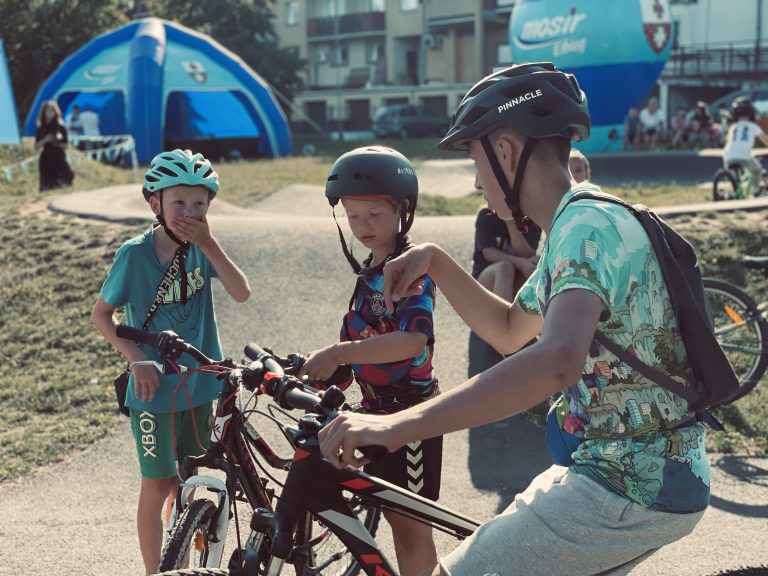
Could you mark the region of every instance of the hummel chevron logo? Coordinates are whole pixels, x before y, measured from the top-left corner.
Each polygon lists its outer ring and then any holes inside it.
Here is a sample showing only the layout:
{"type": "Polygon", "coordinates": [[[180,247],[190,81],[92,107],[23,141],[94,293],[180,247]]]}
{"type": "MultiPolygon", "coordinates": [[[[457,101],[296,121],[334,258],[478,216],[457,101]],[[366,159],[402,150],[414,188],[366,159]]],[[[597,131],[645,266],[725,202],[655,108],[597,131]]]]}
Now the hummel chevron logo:
{"type": "Polygon", "coordinates": [[[424,484],[424,482],[423,477],[418,483],[414,483],[409,480],[408,483],[408,489],[415,493],[419,493],[422,488],[424,484]]]}
{"type": "Polygon", "coordinates": [[[413,469],[415,468],[407,467],[407,469],[408,475],[415,480],[422,476],[423,470],[423,464],[422,464],[417,468],[413,469]]]}

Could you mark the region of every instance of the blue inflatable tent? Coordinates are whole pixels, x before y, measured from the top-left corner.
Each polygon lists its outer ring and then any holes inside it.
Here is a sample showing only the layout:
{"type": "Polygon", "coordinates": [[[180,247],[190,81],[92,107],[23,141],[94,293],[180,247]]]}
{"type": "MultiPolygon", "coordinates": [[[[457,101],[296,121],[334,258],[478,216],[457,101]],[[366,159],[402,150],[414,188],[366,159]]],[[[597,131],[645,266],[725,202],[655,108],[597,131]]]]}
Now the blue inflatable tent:
{"type": "Polygon", "coordinates": [[[0,144],[20,144],[20,139],[14,97],[11,85],[9,72],[1,37],[0,39],[0,144]]]}
{"type": "Polygon", "coordinates": [[[95,38],[65,60],[41,88],[26,119],[23,133],[32,137],[35,132],[35,119],[42,102],[49,99],[56,99],[66,116],[74,105],[91,106],[99,115],[101,135],[131,134],[135,140],[138,162],[146,164],[160,151],[177,147],[190,148],[211,157],[242,156],[281,156],[293,153],[287,120],[268,84],[238,57],[209,37],[172,22],[155,18],[148,18],[135,21],[95,38]]]}

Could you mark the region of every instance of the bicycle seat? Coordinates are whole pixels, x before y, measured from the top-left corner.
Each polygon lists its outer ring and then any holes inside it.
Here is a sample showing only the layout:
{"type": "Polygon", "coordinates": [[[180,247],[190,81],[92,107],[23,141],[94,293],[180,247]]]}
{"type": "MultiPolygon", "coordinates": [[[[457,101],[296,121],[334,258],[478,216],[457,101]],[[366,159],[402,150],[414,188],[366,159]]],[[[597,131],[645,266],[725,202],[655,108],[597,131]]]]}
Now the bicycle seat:
{"type": "Polygon", "coordinates": [[[744,256],[742,260],[743,263],[746,267],[758,269],[768,269],[768,256],[744,256]]]}
{"type": "Polygon", "coordinates": [[[730,162],[732,163],[728,163],[728,170],[735,171],[739,171],[743,169],[743,164],[739,162],[730,162]]]}

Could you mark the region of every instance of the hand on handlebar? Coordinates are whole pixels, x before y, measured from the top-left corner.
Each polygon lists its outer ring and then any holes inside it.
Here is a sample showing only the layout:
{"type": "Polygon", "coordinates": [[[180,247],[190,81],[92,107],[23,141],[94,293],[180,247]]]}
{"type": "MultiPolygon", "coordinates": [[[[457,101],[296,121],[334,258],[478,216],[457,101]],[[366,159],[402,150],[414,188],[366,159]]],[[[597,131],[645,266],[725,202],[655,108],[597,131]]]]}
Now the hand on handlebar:
{"type": "Polygon", "coordinates": [[[308,358],[299,371],[297,377],[302,380],[307,380],[310,382],[329,380],[341,363],[338,357],[338,346],[334,344],[322,349],[310,353],[308,358]]]}
{"type": "Polygon", "coordinates": [[[401,447],[393,442],[392,424],[397,415],[377,415],[342,412],[322,429],[318,433],[321,453],[334,467],[341,469],[347,466],[359,468],[370,462],[369,458],[356,456],[357,451],[360,447],[373,446],[384,446],[390,453],[401,447]]]}

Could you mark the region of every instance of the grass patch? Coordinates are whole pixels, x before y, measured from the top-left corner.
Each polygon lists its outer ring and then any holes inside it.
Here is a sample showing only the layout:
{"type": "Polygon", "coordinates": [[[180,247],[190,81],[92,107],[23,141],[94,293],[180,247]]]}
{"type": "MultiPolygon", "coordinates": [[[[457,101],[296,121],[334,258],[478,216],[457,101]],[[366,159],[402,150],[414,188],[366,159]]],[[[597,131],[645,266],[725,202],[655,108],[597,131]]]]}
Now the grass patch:
{"type": "MultiPolygon", "coordinates": [[[[71,453],[103,436],[118,420],[111,385],[120,368],[121,358],[90,325],[90,312],[116,248],[143,228],[90,222],[48,212],[44,207],[46,197],[37,193],[37,171],[33,165],[28,174],[0,183],[0,196],[7,211],[0,237],[0,265],[5,272],[0,292],[4,307],[0,320],[0,418],[5,424],[0,433],[0,442],[7,448],[0,452],[0,482],[21,476],[40,466],[65,459],[71,453]]],[[[767,279],[738,265],[741,254],[762,254],[768,223],[761,213],[712,214],[679,217],[670,221],[697,247],[706,275],[726,278],[742,287],[757,300],[768,300],[767,279]]],[[[309,157],[216,164],[225,184],[221,196],[231,202],[245,206],[287,184],[301,182],[316,184],[324,180],[336,151],[309,157]]],[[[730,431],[709,434],[710,451],[768,455],[768,381],[764,378],[754,391],[733,405],[716,410],[730,431]]],[[[652,206],[707,200],[708,190],[668,186],[638,187],[608,190],[632,202],[642,202],[652,206]]],[[[75,191],[133,181],[133,173],[86,160],[75,162],[75,191]]],[[[482,194],[473,193],[459,199],[424,195],[419,202],[420,215],[471,215],[483,204],[482,194]]],[[[23,159],[32,151],[0,146],[0,166],[23,159]]]]}

